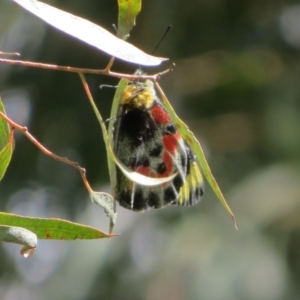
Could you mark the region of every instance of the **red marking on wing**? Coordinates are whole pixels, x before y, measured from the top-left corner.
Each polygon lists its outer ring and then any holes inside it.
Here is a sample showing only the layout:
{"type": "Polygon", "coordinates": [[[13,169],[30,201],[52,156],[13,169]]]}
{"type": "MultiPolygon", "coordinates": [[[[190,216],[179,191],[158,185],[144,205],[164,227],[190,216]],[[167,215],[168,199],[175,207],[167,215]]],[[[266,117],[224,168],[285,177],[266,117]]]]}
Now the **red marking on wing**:
{"type": "Polygon", "coordinates": [[[135,168],[134,171],[148,177],[156,178],[157,177],[155,173],[155,172],[152,171],[149,167],[139,166],[135,168]]]}
{"type": "Polygon", "coordinates": [[[139,166],[137,167],[133,170],[143,175],[147,175],[149,176],[150,171],[149,167],[139,166]]]}
{"type": "Polygon", "coordinates": [[[170,122],[171,122],[171,118],[169,114],[161,107],[157,105],[150,110],[150,112],[154,120],[159,124],[166,124],[170,122]]]}
{"type": "Polygon", "coordinates": [[[173,153],[177,150],[178,146],[178,140],[180,139],[180,135],[179,132],[177,132],[173,135],[165,135],[163,138],[163,142],[165,149],[171,153],[173,153]]]}
{"type": "Polygon", "coordinates": [[[172,158],[168,152],[164,152],[163,155],[163,162],[164,162],[166,167],[166,171],[163,173],[159,174],[150,168],[149,167],[139,166],[133,169],[133,171],[138,172],[138,173],[148,177],[155,178],[161,178],[165,177],[170,176],[173,174],[173,162],[172,158]]]}
{"type": "Polygon", "coordinates": [[[164,152],[163,156],[163,160],[164,162],[166,167],[166,171],[162,174],[160,174],[160,177],[164,177],[172,175],[173,171],[173,163],[172,158],[168,152],[164,152]]]}

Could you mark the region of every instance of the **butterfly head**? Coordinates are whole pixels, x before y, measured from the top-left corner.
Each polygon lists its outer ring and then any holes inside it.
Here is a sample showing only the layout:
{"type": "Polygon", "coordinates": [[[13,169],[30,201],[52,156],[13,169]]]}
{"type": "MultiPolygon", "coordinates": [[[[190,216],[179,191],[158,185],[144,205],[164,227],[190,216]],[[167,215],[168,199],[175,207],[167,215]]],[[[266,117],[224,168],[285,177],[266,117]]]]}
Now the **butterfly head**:
{"type": "Polygon", "coordinates": [[[156,97],[153,82],[149,80],[144,80],[142,81],[136,80],[129,82],[122,96],[121,103],[121,105],[126,106],[127,109],[137,109],[146,110],[150,108],[153,104],[154,100],[156,97]]]}

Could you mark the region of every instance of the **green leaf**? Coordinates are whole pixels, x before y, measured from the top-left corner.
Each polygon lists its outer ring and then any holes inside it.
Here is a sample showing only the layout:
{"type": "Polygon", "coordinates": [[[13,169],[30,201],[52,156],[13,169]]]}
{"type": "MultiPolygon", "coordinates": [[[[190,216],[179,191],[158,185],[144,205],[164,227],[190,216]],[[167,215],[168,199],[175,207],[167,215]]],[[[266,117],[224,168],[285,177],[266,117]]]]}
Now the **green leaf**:
{"type": "MultiPolygon", "coordinates": [[[[4,119],[0,118],[0,150],[1,150],[6,146],[9,141],[10,132],[10,128],[8,124],[4,119]]],[[[4,106],[0,97],[0,111],[5,114],[6,114],[4,106]]]]}
{"type": "Polygon", "coordinates": [[[112,234],[107,234],[95,228],[88,226],[64,220],[52,218],[47,219],[41,218],[25,217],[21,216],[2,212],[0,215],[0,225],[20,227],[24,228],[36,234],[38,239],[53,239],[64,240],[87,239],[95,239],[111,237],[116,236],[112,234]]]}
{"type": "MultiPolygon", "coordinates": [[[[2,118],[0,118],[0,179],[1,181],[6,171],[11,159],[13,150],[13,132],[10,131],[10,128],[7,122],[2,118]]],[[[4,106],[0,97],[0,111],[5,115],[5,111],[4,106]]]]}
{"type": "Polygon", "coordinates": [[[149,55],[132,45],[121,39],[115,36],[103,28],[89,21],[41,2],[34,0],[12,0],[30,12],[56,28],[76,38],[109,54],[114,57],[133,63],[146,66],[153,66],[158,65],[163,61],[168,59],[162,58],[149,55]]]}
{"type": "Polygon", "coordinates": [[[20,227],[8,226],[0,225],[0,240],[4,242],[10,242],[23,245],[24,247],[23,246],[21,250],[21,254],[25,257],[30,257],[34,252],[36,248],[37,244],[37,235],[32,232],[26,229],[20,227]]]}
{"type": "Polygon", "coordinates": [[[118,18],[118,31],[117,36],[121,38],[122,39],[127,39],[131,30],[135,24],[135,20],[138,14],[140,13],[141,9],[141,0],[118,0],[119,13],[118,18]]]}
{"type": "Polygon", "coordinates": [[[223,206],[230,215],[234,221],[235,227],[237,228],[235,216],[234,215],[227,203],[214,177],[213,176],[204,154],[203,150],[199,142],[194,135],[189,129],[185,123],[178,117],[173,108],[166,97],[164,93],[157,82],[155,82],[156,87],[161,95],[162,101],[167,110],[168,111],[177,127],[180,134],[185,139],[192,149],[200,163],[200,166],[207,180],[218,198],[223,206]]]}
{"type": "MultiPolygon", "coordinates": [[[[116,115],[117,117],[118,110],[120,105],[121,97],[129,81],[125,79],[121,79],[118,85],[113,99],[111,111],[110,116],[110,118],[115,118],[116,115]]],[[[110,178],[110,180],[112,188],[112,194],[113,198],[115,197],[114,193],[116,185],[116,166],[112,159],[110,157],[108,147],[106,147],[107,152],[108,166],[110,178]]],[[[114,148],[113,134],[114,128],[114,124],[113,120],[109,120],[108,131],[108,139],[109,137],[108,143],[114,148]]]]}
{"type": "Polygon", "coordinates": [[[12,142],[9,142],[0,153],[0,179],[1,181],[5,174],[5,173],[10,162],[12,156],[13,148],[12,142]]]}

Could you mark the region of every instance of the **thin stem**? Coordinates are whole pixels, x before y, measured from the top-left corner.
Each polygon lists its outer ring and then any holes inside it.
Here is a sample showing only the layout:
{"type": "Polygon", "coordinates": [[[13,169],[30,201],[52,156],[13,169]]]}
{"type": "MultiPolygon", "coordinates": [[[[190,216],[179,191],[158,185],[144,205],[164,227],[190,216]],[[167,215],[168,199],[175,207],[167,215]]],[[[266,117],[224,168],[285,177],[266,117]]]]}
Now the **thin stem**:
{"type": "Polygon", "coordinates": [[[104,70],[108,72],[110,72],[112,66],[115,59],[116,58],[112,57],[111,58],[108,64],[104,70]]]}
{"type": "Polygon", "coordinates": [[[83,73],[81,72],[78,73],[80,77],[84,87],[85,91],[95,113],[97,118],[98,119],[102,130],[105,131],[106,131],[106,128],[101,115],[99,112],[95,103],[93,100],[93,98],[88,85],[85,78],[83,73]]]}
{"type": "Polygon", "coordinates": [[[16,56],[20,56],[20,53],[16,52],[4,52],[0,51],[0,55],[16,56]]]}
{"type": "Polygon", "coordinates": [[[79,68],[67,66],[63,66],[43,63],[19,60],[15,60],[0,58],[0,63],[14,65],[24,66],[52,70],[68,72],[87,74],[106,75],[118,78],[125,78],[131,80],[139,79],[144,80],[148,79],[153,81],[157,81],[161,76],[173,70],[175,64],[172,64],[172,66],[164,71],[153,75],[143,75],[127,74],[115,72],[110,71],[114,58],[111,59],[106,68],[101,70],[84,68],[79,68]]]}
{"type": "Polygon", "coordinates": [[[9,123],[12,128],[12,129],[16,129],[20,131],[38,148],[46,155],[51,157],[56,160],[67,164],[77,169],[80,173],[84,183],[88,191],[92,191],[92,190],[86,178],[86,170],[83,168],[76,162],[71,161],[65,157],[61,157],[55,154],[46,148],[34,137],[30,134],[27,128],[27,127],[19,125],[6,116],[4,113],[0,112],[0,117],[4,119],[8,123],[9,123]]]}
{"type": "MultiPolygon", "coordinates": [[[[83,73],[78,73],[82,82],[84,88],[87,96],[93,109],[100,124],[103,134],[104,142],[106,147],[107,153],[108,157],[110,152],[110,147],[109,140],[106,127],[102,117],[94,101],[88,85],[85,78],[83,73]]],[[[109,231],[111,234],[114,226],[114,222],[112,217],[110,217],[109,231]]],[[[113,212],[116,213],[116,202],[114,198],[113,208],[113,212]]]]}

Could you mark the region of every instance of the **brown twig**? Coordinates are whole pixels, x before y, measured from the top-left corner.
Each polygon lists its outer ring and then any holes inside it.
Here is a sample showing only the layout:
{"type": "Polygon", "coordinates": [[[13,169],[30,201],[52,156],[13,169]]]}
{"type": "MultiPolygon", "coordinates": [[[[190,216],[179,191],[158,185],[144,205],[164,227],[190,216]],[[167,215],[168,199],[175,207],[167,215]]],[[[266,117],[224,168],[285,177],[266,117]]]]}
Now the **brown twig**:
{"type": "Polygon", "coordinates": [[[161,76],[173,70],[175,64],[172,64],[172,66],[164,71],[153,75],[149,75],[145,74],[144,75],[128,74],[120,73],[111,71],[110,69],[113,63],[114,59],[113,57],[105,68],[101,70],[85,68],[79,68],[67,66],[63,66],[43,63],[19,60],[15,60],[0,58],[0,63],[14,65],[31,67],[52,70],[70,72],[88,74],[102,75],[106,75],[118,78],[125,78],[131,80],[139,79],[144,80],[149,79],[153,81],[157,81],[161,76]]]}
{"type": "Polygon", "coordinates": [[[0,112],[0,117],[4,119],[7,123],[9,123],[12,128],[12,129],[16,129],[20,131],[38,148],[46,155],[47,155],[58,161],[68,164],[77,169],[80,173],[84,183],[88,191],[92,191],[92,190],[86,178],[86,170],[83,168],[76,162],[71,161],[65,157],[61,157],[53,153],[42,145],[41,143],[37,141],[37,139],[32,136],[29,132],[27,128],[27,127],[19,125],[6,116],[4,113],[0,112]]]}
{"type": "Polygon", "coordinates": [[[16,56],[20,56],[20,53],[16,52],[4,52],[0,51],[0,55],[16,56]]]}
{"type": "Polygon", "coordinates": [[[111,58],[108,64],[104,70],[102,71],[107,71],[109,73],[114,62],[115,58],[116,57],[111,57],[111,58]]]}

